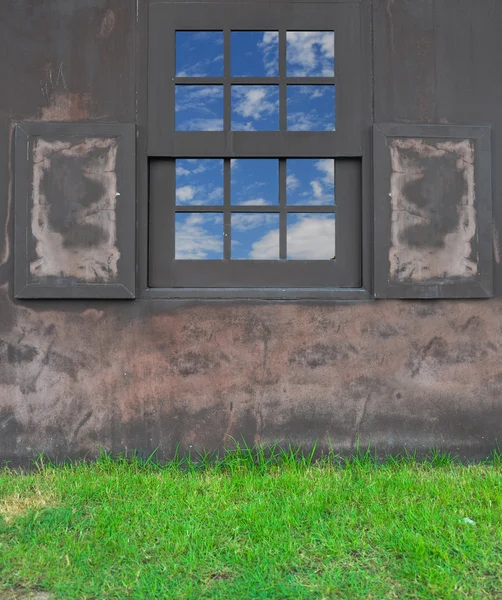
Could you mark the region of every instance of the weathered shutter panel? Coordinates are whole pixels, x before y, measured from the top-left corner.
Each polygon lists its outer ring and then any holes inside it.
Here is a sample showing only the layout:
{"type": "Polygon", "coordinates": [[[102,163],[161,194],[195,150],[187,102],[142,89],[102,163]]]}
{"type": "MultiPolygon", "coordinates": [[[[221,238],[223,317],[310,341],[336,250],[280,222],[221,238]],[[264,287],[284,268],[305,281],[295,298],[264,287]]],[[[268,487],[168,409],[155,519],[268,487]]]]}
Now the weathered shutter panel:
{"type": "Polygon", "coordinates": [[[480,298],[493,296],[491,159],[490,127],[432,125],[386,124],[374,125],[374,228],[375,250],[374,254],[375,294],[377,298],[480,298]]]}
{"type": "Polygon", "coordinates": [[[16,125],[15,145],[15,296],[20,299],[39,298],[97,298],[132,299],[135,295],[135,124],[79,123],[20,123],[16,125]]]}

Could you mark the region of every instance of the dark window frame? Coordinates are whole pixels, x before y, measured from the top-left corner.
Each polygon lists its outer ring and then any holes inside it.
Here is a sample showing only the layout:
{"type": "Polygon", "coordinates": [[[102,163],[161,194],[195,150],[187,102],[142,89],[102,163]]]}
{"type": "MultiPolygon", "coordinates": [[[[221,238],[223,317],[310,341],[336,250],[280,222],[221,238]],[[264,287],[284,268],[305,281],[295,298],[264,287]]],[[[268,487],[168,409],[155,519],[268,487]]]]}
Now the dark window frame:
{"type": "MultiPolygon", "coordinates": [[[[293,0],[288,0],[295,12],[294,19],[285,18],[284,2],[277,0],[267,4],[269,24],[264,22],[259,0],[245,3],[236,0],[231,7],[226,1],[202,0],[192,3],[183,3],[167,0],[149,2],[139,6],[138,61],[139,174],[138,182],[140,202],[138,208],[138,264],[139,296],[146,298],[198,299],[202,298],[297,299],[365,299],[371,297],[371,240],[369,187],[370,183],[371,65],[371,49],[369,3],[365,0],[318,0],[307,5],[311,14],[317,14],[310,23],[305,20],[306,4],[293,0]],[[265,279],[258,276],[262,264],[275,261],[232,261],[224,268],[221,261],[173,261],[168,265],[161,249],[148,241],[166,238],[166,229],[161,233],[162,213],[174,212],[174,202],[147,202],[145,198],[159,194],[162,184],[173,185],[174,158],[211,158],[334,158],[337,171],[337,199],[340,198],[339,164],[358,165],[360,189],[352,227],[341,227],[342,201],[336,206],[337,224],[337,261],[277,261],[265,279]],[[173,119],[168,126],[159,124],[158,112],[151,108],[157,85],[172,85],[168,77],[151,84],[157,52],[152,54],[152,24],[161,25],[170,14],[170,30],[173,38],[176,29],[239,30],[235,15],[243,20],[241,30],[327,30],[319,16],[320,11],[325,19],[329,14],[335,24],[335,80],[345,82],[347,92],[353,80],[353,90],[358,90],[350,109],[344,109],[343,96],[337,87],[337,119],[336,132],[175,132],[173,119]],[[353,263],[358,263],[356,277],[344,272],[339,259],[344,237],[352,229],[352,242],[357,241],[353,263]],[[342,61],[344,40],[342,29],[344,20],[354,26],[343,29],[361,36],[356,45],[360,51],[350,60],[342,61]],[[236,9],[229,25],[222,23],[221,14],[226,14],[236,9]],[[304,279],[293,280],[295,271],[308,274],[304,279]],[[172,21],[172,14],[181,14],[186,21],[172,21]],[[334,264],[339,265],[337,278],[331,277],[334,264]],[[145,37],[150,41],[149,56],[145,46],[145,37]],[[147,70],[150,74],[150,87],[147,95],[147,70]],[[164,268],[168,278],[156,276],[164,268]],[[148,222],[158,230],[153,237],[148,222]],[[277,10],[281,11],[281,20],[278,28],[277,10]],[[340,277],[345,278],[344,288],[339,283],[340,277]],[[301,14],[303,26],[297,25],[301,14]],[[245,277],[239,276],[244,271],[249,274],[245,277]],[[153,165],[152,178],[148,172],[153,165]],[[286,280],[288,272],[293,279],[286,280]]],[[[284,78],[281,82],[280,100],[283,108],[287,83],[326,84],[326,78],[284,78]]],[[[277,83],[275,78],[246,78],[246,83],[277,83]]],[[[225,79],[224,85],[245,82],[242,78],[225,79]]],[[[200,79],[190,78],[189,83],[202,83],[200,79]]],[[[347,203],[354,214],[354,201],[347,203]]],[[[302,212],[296,207],[291,207],[291,212],[302,212]]],[[[270,212],[261,207],[256,212],[270,212]]],[[[281,119],[285,120],[285,111],[281,111],[281,119]]]]}

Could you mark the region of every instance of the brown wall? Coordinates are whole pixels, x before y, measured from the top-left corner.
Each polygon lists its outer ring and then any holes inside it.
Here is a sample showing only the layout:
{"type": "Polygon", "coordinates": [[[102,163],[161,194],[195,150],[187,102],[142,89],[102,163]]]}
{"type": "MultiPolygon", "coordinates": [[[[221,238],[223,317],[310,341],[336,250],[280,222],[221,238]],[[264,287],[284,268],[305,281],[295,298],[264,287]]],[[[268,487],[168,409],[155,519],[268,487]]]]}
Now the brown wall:
{"type": "MultiPolygon", "coordinates": [[[[310,446],[316,439],[343,452],[371,442],[382,452],[438,446],[469,457],[482,457],[500,441],[502,417],[502,303],[500,298],[484,301],[369,301],[357,303],[177,302],[163,300],[109,301],[14,301],[12,291],[12,124],[17,121],[135,121],[136,0],[6,0],[0,7],[0,336],[0,459],[24,462],[42,450],[58,458],[96,453],[99,446],[115,452],[134,449],[146,455],[158,447],[161,456],[172,454],[176,446],[212,449],[244,436],[248,443],[281,441],[310,446]]],[[[501,219],[502,161],[501,4],[488,0],[374,0],[373,7],[374,120],[379,121],[492,125],[496,294],[502,294],[498,234],[501,219]]]]}

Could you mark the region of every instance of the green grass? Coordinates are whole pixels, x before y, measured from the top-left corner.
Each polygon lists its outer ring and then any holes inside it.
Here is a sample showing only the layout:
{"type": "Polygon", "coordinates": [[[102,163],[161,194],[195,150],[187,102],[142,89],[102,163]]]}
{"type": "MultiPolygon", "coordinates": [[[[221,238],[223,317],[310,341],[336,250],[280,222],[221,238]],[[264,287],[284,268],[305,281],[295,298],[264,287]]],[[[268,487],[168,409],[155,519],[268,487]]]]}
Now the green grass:
{"type": "Polygon", "coordinates": [[[349,599],[453,599],[502,598],[502,461],[499,453],[484,464],[465,466],[437,453],[422,463],[411,458],[391,459],[380,465],[368,455],[341,462],[329,457],[316,462],[295,452],[267,454],[261,450],[237,449],[220,460],[178,461],[162,466],[152,461],[100,458],[96,463],[55,466],[39,461],[36,471],[23,473],[0,469],[0,597],[9,590],[43,590],[54,598],[139,599],[349,599]]]}

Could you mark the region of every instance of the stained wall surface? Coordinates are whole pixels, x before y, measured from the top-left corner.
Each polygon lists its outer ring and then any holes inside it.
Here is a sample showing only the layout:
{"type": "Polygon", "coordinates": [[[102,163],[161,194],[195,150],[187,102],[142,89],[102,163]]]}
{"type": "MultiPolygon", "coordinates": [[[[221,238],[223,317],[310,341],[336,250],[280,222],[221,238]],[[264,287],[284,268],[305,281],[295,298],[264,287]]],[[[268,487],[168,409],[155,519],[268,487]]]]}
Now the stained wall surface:
{"type": "Polygon", "coordinates": [[[249,444],[275,442],[311,445],[316,441],[346,453],[370,443],[382,453],[398,451],[406,447],[420,451],[435,446],[475,459],[484,456],[501,440],[502,406],[502,277],[498,236],[502,213],[502,153],[501,4],[490,0],[374,0],[372,6],[374,122],[439,123],[492,126],[495,296],[492,300],[319,302],[184,301],[152,300],[116,301],[13,300],[13,123],[20,121],[136,121],[136,50],[141,41],[136,0],[8,0],[0,5],[0,411],[0,459],[22,464],[43,450],[56,459],[96,454],[100,446],[112,452],[136,450],[145,456],[158,447],[161,458],[171,455],[177,446],[214,449],[243,437],[249,444]]]}

